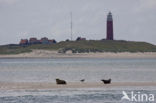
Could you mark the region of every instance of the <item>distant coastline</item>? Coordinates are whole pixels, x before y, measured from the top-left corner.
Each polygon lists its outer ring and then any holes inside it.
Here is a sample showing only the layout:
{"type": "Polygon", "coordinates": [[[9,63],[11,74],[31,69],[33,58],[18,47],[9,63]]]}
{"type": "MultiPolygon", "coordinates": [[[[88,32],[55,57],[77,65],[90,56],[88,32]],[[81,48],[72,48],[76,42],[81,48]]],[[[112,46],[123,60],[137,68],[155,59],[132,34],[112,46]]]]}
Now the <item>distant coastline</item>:
{"type": "MultiPolygon", "coordinates": [[[[144,42],[129,41],[119,40],[89,40],[81,39],[83,40],[73,41],[62,41],[57,43],[47,44],[38,44],[24,45],[12,44],[8,45],[4,45],[0,46],[0,55],[15,55],[15,57],[18,55],[22,55],[22,57],[28,53],[30,53],[33,57],[33,54],[36,58],[36,52],[35,54],[34,51],[35,50],[43,50],[51,52],[54,52],[55,50],[55,55],[59,56],[68,56],[69,54],[73,56],[81,55],[85,56],[87,55],[91,56],[96,54],[106,54],[106,52],[109,56],[109,53],[117,54],[121,54],[126,52],[133,53],[133,54],[136,53],[156,52],[156,45],[144,42]],[[56,52],[57,50],[57,54],[56,52]]],[[[41,55],[43,54],[44,56],[42,57],[48,57],[43,53],[48,53],[46,52],[42,52],[41,55]]],[[[38,55],[40,57],[40,53],[39,55],[38,55]]],[[[51,56],[51,53],[50,54],[51,56]]]]}

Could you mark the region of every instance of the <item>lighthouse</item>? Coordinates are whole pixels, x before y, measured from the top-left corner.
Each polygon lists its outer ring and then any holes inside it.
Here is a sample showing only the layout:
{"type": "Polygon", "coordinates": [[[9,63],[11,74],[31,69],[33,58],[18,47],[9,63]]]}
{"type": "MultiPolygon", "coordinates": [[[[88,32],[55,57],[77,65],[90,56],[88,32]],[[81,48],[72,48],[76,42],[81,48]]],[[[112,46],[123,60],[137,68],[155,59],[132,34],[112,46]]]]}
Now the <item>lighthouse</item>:
{"type": "Polygon", "coordinates": [[[107,35],[106,39],[109,40],[113,40],[113,22],[112,13],[110,11],[107,16],[107,35]]]}

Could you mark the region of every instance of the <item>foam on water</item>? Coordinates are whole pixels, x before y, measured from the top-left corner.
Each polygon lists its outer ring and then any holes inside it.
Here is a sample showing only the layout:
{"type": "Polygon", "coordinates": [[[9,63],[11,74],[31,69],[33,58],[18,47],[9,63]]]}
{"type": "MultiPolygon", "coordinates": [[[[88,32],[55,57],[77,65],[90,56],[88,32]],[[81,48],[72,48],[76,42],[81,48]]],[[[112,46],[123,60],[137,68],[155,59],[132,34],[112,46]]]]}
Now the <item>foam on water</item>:
{"type": "MultiPolygon", "coordinates": [[[[14,90],[8,91],[10,90],[3,92],[5,91],[0,91],[0,103],[130,103],[127,101],[121,101],[122,94],[122,90],[104,90],[101,88],[94,88],[90,89],[92,88],[88,89],[62,89],[44,90],[14,90]]],[[[126,90],[127,92],[134,91],[139,91],[143,93],[152,93],[156,95],[156,90],[136,90],[130,89],[132,90],[126,90]]],[[[142,102],[145,103],[147,102],[142,102]]]]}

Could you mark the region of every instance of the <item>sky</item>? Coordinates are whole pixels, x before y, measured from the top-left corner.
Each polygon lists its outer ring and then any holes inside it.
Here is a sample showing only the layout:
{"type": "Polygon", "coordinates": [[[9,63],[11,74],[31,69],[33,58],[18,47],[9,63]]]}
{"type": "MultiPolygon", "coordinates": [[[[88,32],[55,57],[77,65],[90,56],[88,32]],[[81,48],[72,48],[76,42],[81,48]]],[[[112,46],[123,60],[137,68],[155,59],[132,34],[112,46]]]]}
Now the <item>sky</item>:
{"type": "Polygon", "coordinates": [[[70,39],[70,20],[71,22],[70,14],[72,11],[73,21],[73,39],[75,39],[79,36],[87,38],[89,40],[98,40],[106,38],[106,20],[108,12],[111,11],[113,15],[114,31],[114,39],[116,40],[139,41],[143,41],[151,43],[156,45],[156,0],[0,0],[0,45],[7,44],[15,43],[19,43],[20,39],[23,39],[32,37],[36,37],[39,39],[42,37],[47,37],[50,39],[56,39],[56,41],[60,41],[70,39]]]}

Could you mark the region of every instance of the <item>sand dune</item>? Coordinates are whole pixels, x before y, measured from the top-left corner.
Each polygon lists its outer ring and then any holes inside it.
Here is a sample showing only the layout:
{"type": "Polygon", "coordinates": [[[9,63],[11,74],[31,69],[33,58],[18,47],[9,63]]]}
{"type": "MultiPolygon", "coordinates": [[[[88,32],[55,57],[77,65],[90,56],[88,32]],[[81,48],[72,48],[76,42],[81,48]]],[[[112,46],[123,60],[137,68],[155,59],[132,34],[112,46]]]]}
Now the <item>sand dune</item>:
{"type": "Polygon", "coordinates": [[[95,58],[156,58],[156,52],[150,52],[140,53],[142,52],[134,53],[127,52],[117,53],[106,52],[102,53],[74,53],[74,54],[70,52],[65,53],[67,54],[59,53],[56,51],[40,50],[33,50],[33,52],[29,53],[25,53],[13,55],[0,55],[0,58],[62,58],[66,57],[64,58],[69,57],[77,57],[81,58],[79,57],[95,58]]]}

